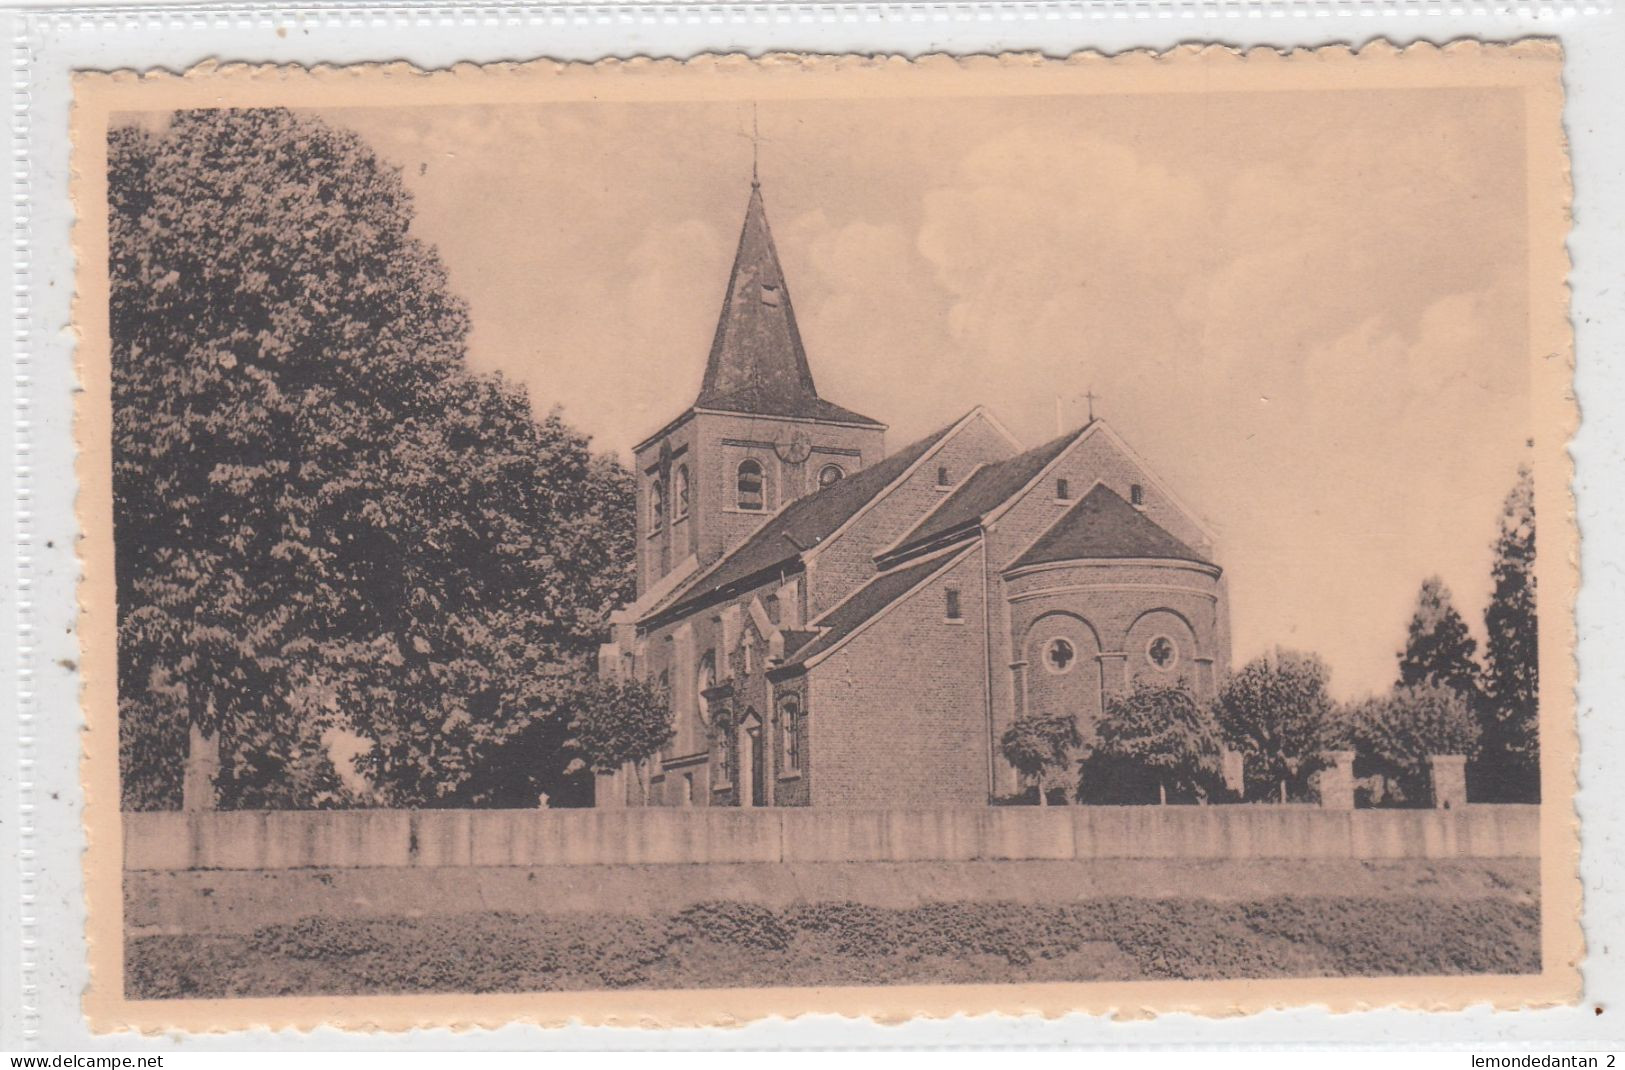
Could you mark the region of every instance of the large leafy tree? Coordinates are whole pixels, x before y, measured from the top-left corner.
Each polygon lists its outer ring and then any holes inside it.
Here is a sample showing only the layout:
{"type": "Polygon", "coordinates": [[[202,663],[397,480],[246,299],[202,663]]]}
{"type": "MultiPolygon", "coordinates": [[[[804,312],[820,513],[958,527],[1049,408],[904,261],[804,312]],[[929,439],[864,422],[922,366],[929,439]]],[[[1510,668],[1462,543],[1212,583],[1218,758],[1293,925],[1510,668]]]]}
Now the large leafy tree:
{"type": "Polygon", "coordinates": [[[1034,785],[1039,805],[1047,805],[1047,794],[1044,783],[1045,775],[1065,769],[1072,760],[1072,753],[1084,743],[1075,717],[1028,715],[1015,720],[1000,739],[1002,754],[1020,774],[1034,785]]]}
{"type": "Polygon", "coordinates": [[[1483,694],[1477,709],[1483,736],[1474,781],[1485,801],[1539,802],[1538,622],[1536,613],[1535,514],[1532,477],[1528,467],[1520,467],[1517,481],[1504,503],[1492,569],[1493,591],[1484,616],[1487,634],[1483,694]]]}
{"type": "Polygon", "coordinates": [[[1141,781],[1154,784],[1156,800],[1164,805],[1172,793],[1205,801],[1219,777],[1220,750],[1217,727],[1209,710],[1197,702],[1184,685],[1139,680],[1130,691],[1113,695],[1095,729],[1095,742],[1080,779],[1079,797],[1087,801],[1133,801],[1136,773],[1141,781]],[[1118,797],[1101,798],[1100,787],[1118,797]]]}
{"type": "Polygon", "coordinates": [[[1273,655],[1254,659],[1229,678],[1220,690],[1213,708],[1225,740],[1243,755],[1246,796],[1251,799],[1277,799],[1284,803],[1293,791],[1305,793],[1309,776],[1322,765],[1324,752],[1336,742],[1337,719],[1328,691],[1329,669],[1316,654],[1278,650],[1273,655]]]}
{"type": "Polygon", "coordinates": [[[609,775],[630,764],[636,772],[644,800],[649,794],[648,764],[675,736],[668,689],[634,678],[607,678],[593,682],[583,689],[578,701],[579,713],[574,725],[585,762],[596,772],[609,775]]]}
{"type": "Polygon", "coordinates": [[[1475,755],[1481,734],[1468,703],[1448,686],[1427,684],[1413,687],[1399,687],[1391,694],[1369,699],[1352,707],[1347,716],[1359,757],[1368,772],[1380,774],[1396,785],[1404,799],[1420,803],[1431,797],[1427,757],[1434,755],[1475,755]]]}
{"type": "Polygon", "coordinates": [[[1466,623],[1452,603],[1451,593],[1438,576],[1425,579],[1418,592],[1417,604],[1408,627],[1405,647],[1398,655],[1399,667],[1398,687],[1433,685],[1448,687],[1470,705],[1476,704],[1479,688],[1479,671],[1474,657],[1478,643],[1470,636],[1466,623]]]}
{"type": "Polygon", "coordinates": [[[606,612],[628,589],[631,525],[625,472],[590,454],[587,441],[554,414],[537,421],[522,390],[499,378],[471,375],[463,361],[469,319],[434,251],[411,235],[412,204],[399,176],[353,134],[283,109],[178,112],[164,130],[117,128],[109,140],[114,480],[122,764],[127,807],[173,806],[189,722],[220,739],[222,806],[309,806],[332,796],[335,777],[321,739],[331,726],[350,728],[369,742],[360,763],[382,801],[405,806],[480,800],[482,773],[510,747],[536,740],[537,721],[566,722],[606,612]]]}

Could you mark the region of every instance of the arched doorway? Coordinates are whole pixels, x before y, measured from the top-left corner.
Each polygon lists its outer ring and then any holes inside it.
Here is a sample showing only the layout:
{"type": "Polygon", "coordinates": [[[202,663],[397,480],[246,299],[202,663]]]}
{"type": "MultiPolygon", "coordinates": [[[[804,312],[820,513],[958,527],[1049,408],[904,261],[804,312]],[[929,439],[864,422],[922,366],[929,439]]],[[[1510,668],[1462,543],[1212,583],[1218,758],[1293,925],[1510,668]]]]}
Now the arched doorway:
{"type": "Polygon", "coordinates": [[[752,707],[747,710],[741,724],[741,751],[739,796],[741,806],[750,807],[766,805],[764,776],[765,754],[761,719],[752,707]]]}

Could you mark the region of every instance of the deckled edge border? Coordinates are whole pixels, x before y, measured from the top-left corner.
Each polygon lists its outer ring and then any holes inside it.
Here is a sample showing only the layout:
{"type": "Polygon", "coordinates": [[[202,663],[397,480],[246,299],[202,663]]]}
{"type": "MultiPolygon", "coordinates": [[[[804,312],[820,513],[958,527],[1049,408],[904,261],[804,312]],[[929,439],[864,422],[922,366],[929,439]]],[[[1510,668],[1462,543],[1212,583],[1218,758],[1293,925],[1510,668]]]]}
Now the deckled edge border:
{"type": "MultiPolygon", "coordinates": [[[[544,58],[523,61],[463,62],[432,68],[402,61],[346,64],[253,63],[206,60],[180,72],[164,67],[74,72],[75,94],[70,114],[77,114],[79,78],[89,76],[118,83],[175,81],[217,75],[273,80],[293,75],[332,79],[378,74],[427,78],[454,76],[459,73],[506,74],[544,70],[559,78],[611,71],[635,75],[657,74],[677,68],[726,71],[756,67],[803,68],[833,65],[840,70],[891,67],[1043,67],[1135,62],[1159,64],[1197,57],[1225,56],[1231,61],[1351,61],[1370,53],[1389,58],[1421,53],[1442,54],[1491,52],[1539,55],[1547,46],[1555,46],[1562,61],[1562,39],[1551,34],[1529,34],[1515,39],[1486,41],[1470,37],[1453,38],[1441,45],[1425,40],[1397,46],[1384,35],[1355,46],[1340,42],[1316,46],[1228,45],[1214,42],[1182,43],[1163,48],[1131,48],[1115,51],[1083,49],[1056,56],[1035,51],[966,54],[928,53],[913,57],[890,53],[830,53],[772,50],[753,55],[745,51],[708,52],[684,58],[641,56],[606,58],[594,61],[560,61],[544,58]]],[[[1581,927],[1578,957],[1569,964],[1580,987],[1572,996],[1491,998],[1462,1001],[1437,1000],[1407,1003],[1381,999],[1337,1005],[1280,1001],[1218,1009],[1182,1002],[1154,1006],[1134,1004],[1132,997],[1119,998],[1110,1008],[1089,1013],[1110,1020],[1144,1020],[1170,1014],[1191,1014],[1211,1018],[1248,1017],[1270,1011],[1312,1006],[1337,1014],[1387,1009],[1449,1012],[1487,1004],[1498,1010],[1531,1009],[1570,1004],[1583,993],[1583,978],[1579,971],[1585,952],[1583,885],[1580,872],[1580,817],[1575,802],[1578,784],[1578,696],[1571,686],[1569,732],[1573,756],[1566,774],[1570,788],[1570,817],[1573,823],[1572,877],[1577,891],[1575,923],[1581,927]]],[[[895,1024],[918,1019],[941,1020],[964,1011],[938,1013],[930,1010],[902,1013],[848,1012],[817,1007],[788,1014],[770,1010],[740,1018],[720,1011],[705,1019],[666,1021],[647,1014],[600,1014],[592,1017],[536,1013],[497,1017],[440,1018],[400,1027],[393,1020],[311,1025],[256,1023],[186,1031],[195,1035],[219,1035],[264,1028],[303,1034],[323,1027],[363,1034],[434,1028],[460,1033],[518,1023],[550,1029],[574,1024],[651,1028],[737,1027],[763,1020],[791,1020],[814,1014],[832,1014],[851,1020],[867,1019],[880,1024],[895,1024]]],[[[1567,395],[1564,462],[1567,469],[1567,505],[1575,552],[1558,566],[1548,562],[1547,572],[1566,567],[1570,613],[1566,622],[1572,685],[1578,684],[1578,657],[1573,610],[1579,587],[1579,533],[1573,493],[1574,465],[1571,442],[1579,424],[1579,404],[1570,385],[1567,395]]],[[[1572,384],[1575,356],[1570,251],[1571,221],[1562,244],[1562,315],[1564,322],[1565,365],[1572,384]]],[[[1047,1003],[971,1012],[970,1017],[1034,1015],[1051,1020],[1076,1011],[1047,1003]]],[[[1561,206],[1566,215],[1572,212],[1573,195],[1571,146],[1566,127],[1560,131],[1561,163],[1561,206]]],[[[174,1026],[92,1021],[98,1032],[127,1031],[153,1035],[176,1031],[174,1026]]],[[[26,331],[26,275],[18,272],[19,316],[25,323],[18,346],[19,363],[24,362],[26,331]]],[[[26,127],[26,90],[20,88],[16,122],[26,127]]],[[[77,254],[84,215],[74,212],[74,249],[77,254]]],[[[80,613],[85,612],[82,597],[87,575],[83,559],[79,559],[80,613]]],[[[78,381],[83,382],[82,352],[76,342],[74,363],[78,381]]],[[[69,169],[71,190],[79,190],[76,156],[69,169]]],[[[91,955],[91,985],[86,989],[84,1010],[90,1011],[89,994],[94,988],[94,959],[91,955]]],[[[75,429],[79,425],[84,396],[82,388],[75,403],[75,429]]],[[[1368,6],[1360,0],[1331,0],[1337,7],[1368,6]]],[[[1153,9],[1159,5],[1117,3],[1109,6],[1153,9]]],[[[81,769],[89,769],[90,752],[81,748],[81,769]]],[[[19,243],[16,255],[26,267],[26,245],[19,243]]],[[[20,181],[26,178],[26,151],[19,162],[20,181]]],[[[90,898],[87,880],[85,900],[88,938],[90,898]]],[[[725,996],[729,989],[687,990],[725,996]]],[[[1191,985],[1234,982],[1230,980],[1184,982],[1191,985]]],[[[78,323],[79,296],[76,286],[74,323],[78,323]]],[[[19,510],[19,546],[24,544],[19,510]]],[[[950,989],[958,986],[899,986],[950,989]]],[[[76,471],[85,461],[81,454],[75,460],[76,471]]],[[[1140,17],[1161,17],[1149,9],[1140,17]]],[[[19,434],[27,426],[19,413],[19,434]]],[[[1103,12],[1090,17],[1123,17],[1103,12]]],[[[774,990],[788,994],[799,989],[783,988],[774,990]]],[[[640,990],[627,990],[633,1001],[640,990]]],[[[742,14],[752,8],[735,4],[742,14]]],[[[1560,68],[1559,91],[1565,88],[1560,68]]],[[[26,555],[19,551],[19,570],[26,555]]],[[[959,5],[926,5],[933,9],[959,5]]],[[[19,380],[20,393],[25,391],[25,381],[19,380]]],[[[20,614],[26,601],[19,596],[20,614]]],[[[119,1006],[131,1005],[120,997],[119,1006]]]]}

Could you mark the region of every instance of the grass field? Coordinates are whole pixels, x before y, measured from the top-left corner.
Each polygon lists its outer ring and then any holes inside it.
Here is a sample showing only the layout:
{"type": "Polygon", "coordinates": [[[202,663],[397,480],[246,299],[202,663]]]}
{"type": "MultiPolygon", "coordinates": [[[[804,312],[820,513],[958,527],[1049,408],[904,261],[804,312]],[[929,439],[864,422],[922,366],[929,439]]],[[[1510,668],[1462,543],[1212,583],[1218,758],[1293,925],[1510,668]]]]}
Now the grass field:
{"type": "Polygon", "coordinates": [[[898,908],[825,900],[776,906],[733,900],[701,902],[668,912],[626,914],[495,911],[359,917],[314,916],[233,933],[133,935],[126,942],[126,988],[130,998],[154,998],[429,992],[509,992],[629,988],[797,986],[1535,972],[1539,970],[1539,906],[1524,897],[1274,895],[1238,899],[1108,896],[1068,902],[938,902],[898,908]]]}

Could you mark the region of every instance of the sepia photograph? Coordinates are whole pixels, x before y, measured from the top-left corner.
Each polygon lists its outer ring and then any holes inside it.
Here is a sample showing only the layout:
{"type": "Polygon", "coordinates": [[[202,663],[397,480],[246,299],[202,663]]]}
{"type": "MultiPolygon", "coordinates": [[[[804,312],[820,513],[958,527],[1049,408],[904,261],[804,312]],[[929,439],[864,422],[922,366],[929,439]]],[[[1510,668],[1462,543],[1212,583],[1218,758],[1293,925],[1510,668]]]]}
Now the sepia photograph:
{"type": "Polygon", "coordinates": [[[1555,44],[1290,52],[1187,48],[1155,56],[903,60],[803,57],[457,69],[205,67],[184,75],[80,75],[76,116],[87,734],[94,1014],[100,1027],[613,1020],[698,1024],[815,1010],[918,1015],[1019,1008],[1239,1011],[1298,1005],[1516,1006],[1575,998],[1580,953],[1573,788],[1573,523],[1566,444],[1575,422],[1564,276],[1568,194],[1555,44]]]}

